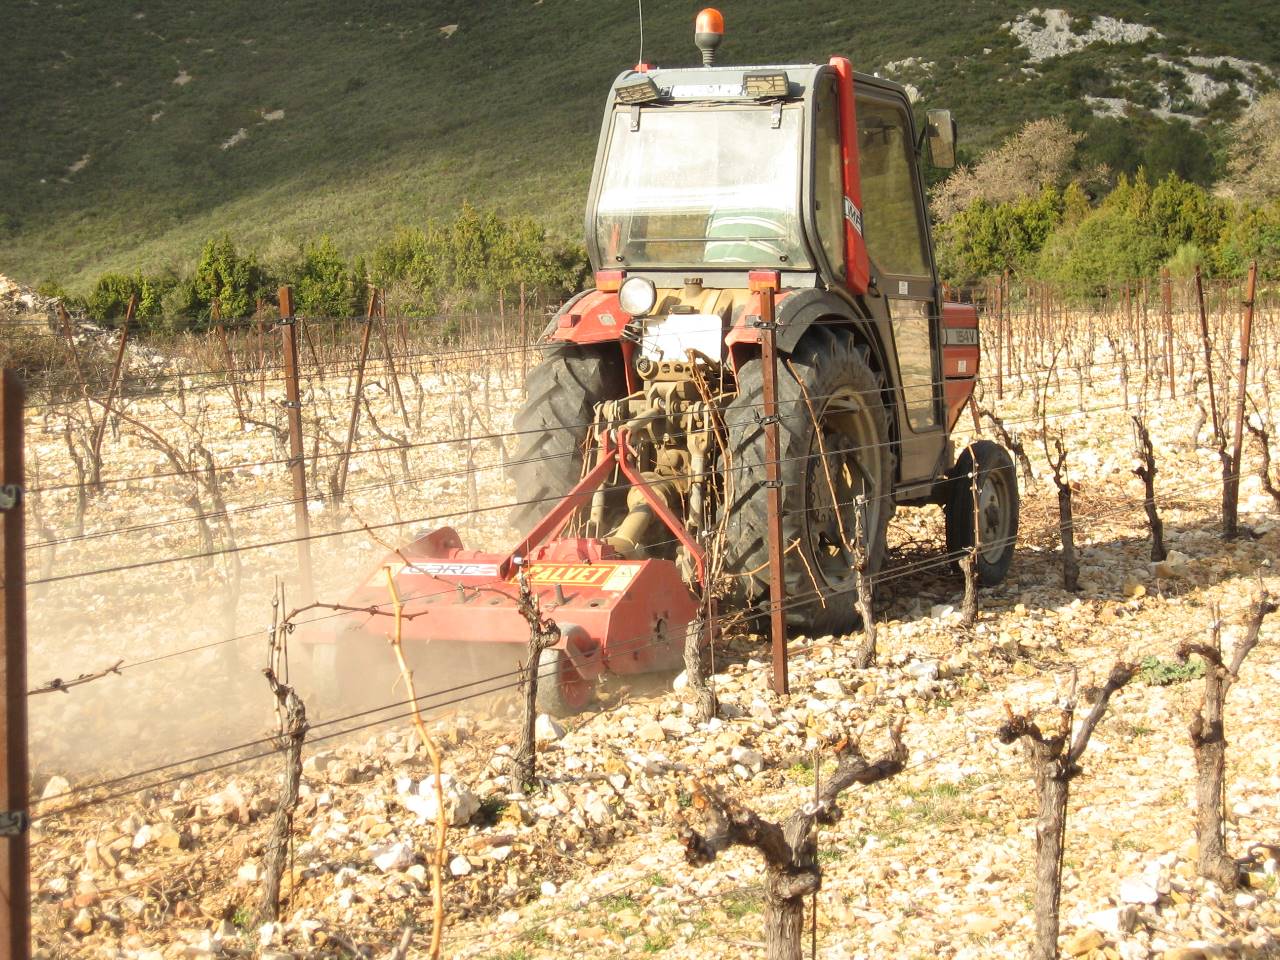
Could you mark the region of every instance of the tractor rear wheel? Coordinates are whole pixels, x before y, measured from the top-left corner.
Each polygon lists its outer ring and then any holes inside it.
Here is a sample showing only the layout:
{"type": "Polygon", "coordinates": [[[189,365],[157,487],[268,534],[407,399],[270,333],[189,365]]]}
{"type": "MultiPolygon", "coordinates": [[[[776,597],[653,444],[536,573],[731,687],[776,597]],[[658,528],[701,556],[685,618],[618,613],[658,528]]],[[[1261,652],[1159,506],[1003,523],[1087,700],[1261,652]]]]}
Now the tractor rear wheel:
{"type": "MultiPolygon", "coordinates": [[[[895,458],[890,442],[889,415],[883,398],[884,380],[869,364],[869,350],[845,331],[816,326],[804,335],[787,363],[780,363],[777,380],[783,517],[784,569],[788,622],[815,635],[847,631],[856,626],[852,544],[856,542],[858,499],[865,498],[866,542],[870,569],[874,574],[883,561],[888,522],[893,512],[892,486],[895,458]]],[[[763,404],[763,364],[757,359],[745,363],[738,373],[738,394],[724,413],[732,461],[726,466],[729,509],[727,521],[727,571],[737,576],[742,598],[754,604],[769,593],[765,428],[761,423],[763,404]]]]}
{"type": "Polygon", "coordinates": [[[595,404],[625,396],[625,376],[619,351],[566,344],[551,346],[541,363],[531,370],[526,380],[526,402],[514,418],[515,450],[507,469],[516,486],[516,503],[511,515],[511,525],[526,534],[548,510],[577,484],[582,474],[583,454],[594,418],[595,404]]]}

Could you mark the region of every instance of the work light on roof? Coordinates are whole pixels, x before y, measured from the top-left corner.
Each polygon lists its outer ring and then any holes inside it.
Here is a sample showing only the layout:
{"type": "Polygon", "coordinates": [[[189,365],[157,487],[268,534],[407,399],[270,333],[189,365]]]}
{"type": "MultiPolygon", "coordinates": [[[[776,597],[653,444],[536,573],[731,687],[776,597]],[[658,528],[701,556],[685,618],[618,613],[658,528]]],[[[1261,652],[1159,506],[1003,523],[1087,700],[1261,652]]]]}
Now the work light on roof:
{"type": "Polygon", "coordinates": [[[616,95],[619,102],[625,104],[639,104],[654,101],[660,98],[660,93],[654,81],[646,76],[636,80],[618,85],[616,89],[616,95]]]}
{"type": "Polygon", "coordinates": [[[789,87],[787,76],[784,72],[752,72],[744,75],[743,84],[743,92],[745,96],[757,99],[784,98],[788,95],[789,87]]]}

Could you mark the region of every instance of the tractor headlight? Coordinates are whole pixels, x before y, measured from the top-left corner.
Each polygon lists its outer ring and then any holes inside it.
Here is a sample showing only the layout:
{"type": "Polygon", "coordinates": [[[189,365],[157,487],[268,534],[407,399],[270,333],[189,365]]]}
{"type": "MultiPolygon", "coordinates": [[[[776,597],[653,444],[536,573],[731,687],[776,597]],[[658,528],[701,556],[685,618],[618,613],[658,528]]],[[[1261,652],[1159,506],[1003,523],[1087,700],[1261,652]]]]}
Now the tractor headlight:
{"type": "Polygon", "coordinates": [[[630,277],[623,282],[618,294],[620,306],[624,311],[632,316],[641,317],[648,315],[654,308],[656,301],[656,289],[654,283],[647,279],[639,277],[630,277]]]}

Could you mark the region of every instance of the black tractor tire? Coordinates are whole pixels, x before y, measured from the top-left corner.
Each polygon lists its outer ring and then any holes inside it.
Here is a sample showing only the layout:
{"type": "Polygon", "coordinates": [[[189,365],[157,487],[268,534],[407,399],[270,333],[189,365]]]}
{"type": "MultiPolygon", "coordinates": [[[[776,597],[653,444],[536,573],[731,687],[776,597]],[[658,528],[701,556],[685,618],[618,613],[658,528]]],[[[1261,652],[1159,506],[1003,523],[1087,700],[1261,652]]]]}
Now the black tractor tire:
{"type": "Polygon", "coordinates": [[[1000,445],[988,440],[977,440],[962,452],[951,471],[947,501],[945,506],[946,539],[948,555],[955,558],[972,549],[974,542],[974,481],[977,487],[980,512],[983,520],[979,527],[979,548],[977,554],[977,576],[980,584],[989,587],[999,585],[1006,577],[1014,556],[1019,522],[1019,495],[1016,471],[1009,453],[1000,445]]]}
{"type": "MultiPolygon", "coordinates": [[[[866,497],[866,545],[871,573],[883,563],[887,526],[894,509],[892,487],[896,457],[891,443],[890,416],[884,400],[884,377],[872,368],[869,350],[848,331],[815,325],[803,337],[786,364],[779,362],[777,378],[784,545],[800,544],[784,554],[787,623],[814,636],[849,631],[857,626],[853,556],[849,548],[856,535],[856,496],[866,497]]],[[[726,467],[727,501],[726,571],[734,575],[739,600],[757,606],[769,593],[765,428],[761,423],[763,404],[763,366],[756,358],[738,370],[738,394],[724,412],[731,458],[726,467]]]]}
{"type": "Polygon", "coordinates": [[[526,401],[514,419],[515,445],[507,470],[514,483],[516,504],[511,513],[510,524],[525,535],[553,506],[577,484],[582,475],[583,455],[595,416],[595,404],[625,396],[625,376],[618,348],[592,348],[566,344],[552,347],[541,362],[526,376],[526,401]]]}

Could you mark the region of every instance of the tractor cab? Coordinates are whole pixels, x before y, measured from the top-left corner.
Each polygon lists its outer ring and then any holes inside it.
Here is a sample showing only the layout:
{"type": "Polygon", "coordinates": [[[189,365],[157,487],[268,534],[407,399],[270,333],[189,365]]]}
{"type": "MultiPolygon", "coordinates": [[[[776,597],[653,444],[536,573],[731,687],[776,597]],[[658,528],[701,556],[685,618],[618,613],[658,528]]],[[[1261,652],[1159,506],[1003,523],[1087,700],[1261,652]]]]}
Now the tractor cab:
{"type": "Polygon", "coordinates": [[[804,65],[724,66],[714,62],[724,23],[715,10],[700,13],[695,34],[704,66],[667,69],[642,63],[616,77],[608,96],[586,211],[585,236],[598,290],[566,306],[550,339],[576,343],[633,340],[644,359],[684,358],[689,350],[734,372],[758,350],[758,337],[749,326],[748,272],[768,269],[781,275],[779,347],[788,354],[814,323],[846,327],[866,349],[868,362],[886,382],[893,431],[898,439],[895,482],[904,501],[927,497],[951,454],[946,438],[968,399],[977,369],[977,315],[971,308],[944,304],[937,277],[920,165],[925,152],[938,167],[955,164],[956,127],[948,110],[930,110],[925,131],[917,131],[909,97],[901,85],[855,72],[846,57],[804,65]]]}
{"type": "MultiPolygon", "coordinates": [[[[902,87],[871,77],[850,74],[846,60],[823,65],[739,67],[661,70],[643,65],[618,77],[612,89],[599,146],[586,224],[589,249],[597,270],[726,274],[715,279],[730,282],[733,274],[759,268],[783,271],[787,286],[842,285],[856,294],[866,293],[871,272],[878,282],[898,277],[925,294],[935,281],[917,159],[917,139],[909,102],[902,87]],[[846,138],[843,108],[851,99],[852,134],[846,138]],[[855,93],[842,97],[842,81],[851,76],[855,93]]],[[[931,155],[949,165],[954,159],[954,129],[947,111],[930,113],[931,155]]]]}

